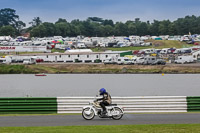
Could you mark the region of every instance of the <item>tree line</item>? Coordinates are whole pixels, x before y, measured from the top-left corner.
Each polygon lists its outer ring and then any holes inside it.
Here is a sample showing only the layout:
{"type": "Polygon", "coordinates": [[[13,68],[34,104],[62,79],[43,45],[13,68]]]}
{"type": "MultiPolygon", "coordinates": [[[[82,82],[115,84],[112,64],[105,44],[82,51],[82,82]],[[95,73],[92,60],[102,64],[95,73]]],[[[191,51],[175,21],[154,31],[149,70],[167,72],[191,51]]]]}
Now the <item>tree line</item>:
{"type": "Polygon", "coordinates": [[[61,36],[65,37],[67,36],[71,37],[80,35],[87,36],[96,36],[100,37],[113,36],[119,36],[140,35],[138,36],[146,35],[150,35],[154,36],[159,35],[182,35],[190,33],[195,34],[200,34],[200,16],[187,16],[183,18],[179,18],[175,21],[165,20],[160,21],[156,20],[152,22],[149,21],[145,22],[141,21],[140,18],[136,18],[133,20],[129,20],[125,22],[114,22],[110,19],[105,19],[97,17],[89,17],[85,20],[76,19],[69,22],[65,19],[59,18],[57,22],[53,23],[47,22],[42,22],[40,17],[36,17],[30,22],[31,26],[25,29],[26,24],[18,19],[19,17],[14,9],[6,8],[0,10],[0,35],[6,35],[17,36],[24,32],[30,32],[31,37],[40,37],[61,36]]]}

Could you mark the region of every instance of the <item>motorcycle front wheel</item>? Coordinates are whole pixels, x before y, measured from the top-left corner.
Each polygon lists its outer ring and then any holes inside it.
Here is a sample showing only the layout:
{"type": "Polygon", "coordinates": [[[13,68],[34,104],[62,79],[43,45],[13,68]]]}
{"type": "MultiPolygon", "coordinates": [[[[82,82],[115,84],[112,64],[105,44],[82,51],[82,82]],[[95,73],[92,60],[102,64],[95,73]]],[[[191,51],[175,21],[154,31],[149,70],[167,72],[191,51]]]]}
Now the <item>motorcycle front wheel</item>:
{"type": "Polygon", "coordinates": [[[115,120],[120,120],[122,118],[123,114],[122,110],[118,107],[113,108],[115,109],[115,113],[116,111],[118,115],[114,115],[111,117],[115,120]]]}
{"type": "Polygon", "coordinates": [[[83,109],[82,113],[82,117],[87,120],[92,120],[94,118],[95,114],[93,109],[90,110],[90,108],[86,108],[84,109],[83,109]],[[88,114],[89,109],[90,111],[88,114]]]}

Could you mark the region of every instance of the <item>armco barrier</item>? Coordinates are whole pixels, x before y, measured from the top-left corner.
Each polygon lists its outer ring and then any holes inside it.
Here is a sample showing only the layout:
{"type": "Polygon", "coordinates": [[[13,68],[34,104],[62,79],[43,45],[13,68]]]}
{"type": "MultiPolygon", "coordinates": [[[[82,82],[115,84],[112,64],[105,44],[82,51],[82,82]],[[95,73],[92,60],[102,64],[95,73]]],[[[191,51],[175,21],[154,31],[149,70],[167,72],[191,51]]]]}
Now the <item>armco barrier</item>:
{"type": "Polygon", "coordinates": [[[41,98],[0,98],[0,114],[34,114],[51,113],[57,113],[57,98],[43,98],[39,97],[41,98]]]}
{"type": "Polygon", "coordinates": [[[194,97],[187,97],[187,104],[188,108],[187,111],[190,112],[200,112],[200,96],[195,96],[197,97],[192,96],[194,97]]]}
{"type": "MultiPolygon", "coordinates": [[[[39,98],[33,98],[29,97],[31,98],[0,98],[0,114],[23,114],[21,113],[27,114],[34,113],[32,114],[53,113],[81,113],[82,107],[87,105],[94,100],[94,97],[68,97],[46,98],[37,97],[39,98]]],[[[196,97],[176,96],[146,96],[142,97],[112,97],[113,101],[113,103],[117,103],[120,106],[124,108],[126,114],[127,113],[133,113],[154,112],[183,112],[200,111],[200,97],[196,97]]]]}
{"type": "MultiPolygon", "coordinates": [[[[142,97],[112,97],[113,101],[113,103],[117,103],[120,106],[124,108],[126,114],[127,113],[134,113],[139,112],[137,113],[148,112],[187,112],[187,105],[186,96],[146,96],[142,97]]],[[[93,101],[94,99],[94,97],[59,97],[57,98],[58,108],[58,113],[81,113],[82,107],[88,105],[89,101],[93,101]]]]}

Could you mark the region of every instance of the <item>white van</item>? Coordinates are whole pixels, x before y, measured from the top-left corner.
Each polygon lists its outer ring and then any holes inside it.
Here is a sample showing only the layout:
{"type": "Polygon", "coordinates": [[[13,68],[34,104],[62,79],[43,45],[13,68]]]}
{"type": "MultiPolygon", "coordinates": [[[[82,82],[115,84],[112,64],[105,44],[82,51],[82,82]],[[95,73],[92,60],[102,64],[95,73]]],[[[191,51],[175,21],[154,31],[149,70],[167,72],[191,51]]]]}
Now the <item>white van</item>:
{"type": "Polygon", "coordinates": [[[135,64],[133,63],[135,62],[131,59],[127,57],[119,57],[117,60],[117,64],[122,65],[122,64],[127,65],[135,64]]]}
{"type": "Polygon", "coordinates": [[[135,59],[135,63],[139,65],[144,63],[144,57],[138,57],[135,59]]]}
{"type": "Polygon", "coordinates": [[[1,57],[0,59],[0,63],[5,64],[11,64],[12,60],[13,59],[9,56],[4,56],[6,57],[1,57]]]}
{"type": "Polygon", "coordinates": [[[160,54],[167,54],[169,49],[171,48],[163,48],[160,52],[160,54]]]}
{"type": "Polygon", "coordinates": [[[23,64],[27,64],[28,65],[37,63],[36,62],[36,58],[26,58],[23,60],[23,64]]]}
{"type": "Polygon", "coordinates": [[[110,58],[111,59],[107,59],[103,60],[103,63],[106,64],[116,64],[116,61],[114,59],[110,58]]]}

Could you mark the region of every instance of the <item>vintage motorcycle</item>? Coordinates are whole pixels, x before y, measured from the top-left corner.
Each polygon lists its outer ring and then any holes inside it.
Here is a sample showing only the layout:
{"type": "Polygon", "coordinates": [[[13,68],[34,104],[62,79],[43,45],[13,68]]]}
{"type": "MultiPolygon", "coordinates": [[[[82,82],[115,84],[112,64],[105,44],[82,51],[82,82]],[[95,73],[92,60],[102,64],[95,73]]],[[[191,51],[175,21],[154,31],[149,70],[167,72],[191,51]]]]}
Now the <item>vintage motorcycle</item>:
{"type": "Polygon", "coordinates": [[[107,106],[106,105],[106,109],[107,113],[106,114],[102,114],[103,110],[99,104],[100,103],[96,100],[92,101],[94,102],[90,102],[88,106],[83,107],[82,112],[82,117],[87,120],[91,120],[97,115],[101,118],[111,118],[115,120],[117,120],[121,119],[124,114],[124,110],[120,107],[116,105],[118,104],[111,104],[107,106]]]}

